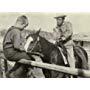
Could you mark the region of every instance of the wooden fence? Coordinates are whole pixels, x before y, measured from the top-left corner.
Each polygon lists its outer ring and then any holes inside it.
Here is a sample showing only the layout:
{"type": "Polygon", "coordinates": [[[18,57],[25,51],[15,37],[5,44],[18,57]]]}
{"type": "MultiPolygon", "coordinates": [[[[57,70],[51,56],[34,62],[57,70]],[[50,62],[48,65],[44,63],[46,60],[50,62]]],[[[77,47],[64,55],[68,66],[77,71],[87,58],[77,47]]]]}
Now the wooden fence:
{"type": "MultiPolygon", "coordinates": [[[[49,64],[41,62],[38,62],[30,60],[23,59],[19,61],[21,63],[30,65],[36,67],[43,68],[56,71],[65,73],[73,75],[80,76],[88,78],[90,78],[90,71],[88,70],[79,69],[75,68],[76,69],[72,68],[63,66],[61,66],[53,64],[49,64]]],[[[2,65],[2,72],[3,76],[1,77],[6,78],[5,73],[5,69],[4,71],[5,67],[4,69],[3,66],[5,65],[1,64],[2,65]]],[[[4,61],[4,59],[0,59],[3,61],[4,61]]]]}
{"type": "Polygon", "coordinates": [[[28,64],[36,67],[43,68],[56,71],[66,73],[73,75],[75,75],[85,77],[90,78],[90,71],[89,70],[77,69],[76,67],[76,69],[68,67],[61,66],[57,65],[50,64],[39,62],[28,60],[22,59],[24,60],[18,61],[21,63],[28,64]]]}

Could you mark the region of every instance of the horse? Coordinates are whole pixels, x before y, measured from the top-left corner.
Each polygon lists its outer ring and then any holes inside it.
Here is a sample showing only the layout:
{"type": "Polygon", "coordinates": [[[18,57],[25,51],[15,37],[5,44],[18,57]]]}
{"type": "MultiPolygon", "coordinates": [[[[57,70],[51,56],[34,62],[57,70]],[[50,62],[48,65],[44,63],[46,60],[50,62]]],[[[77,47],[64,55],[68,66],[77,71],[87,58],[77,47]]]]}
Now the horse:
{"type": "MultiPolygon", "coordinates": [[[[36,32],[36,33],[28,35],[27,38],[28,41],[30,41],[26,43],[29,43],[26,45],[28,45],[26,49],[30,54],[36,52],[41,54],[38,55],[41,55],[42,60],[42,61],[46,63],[58,65],[65,66],[69,67],[69,63],[66,65],[63,58],[62,54],[58,47],[54,44],[50,42],[43,37],[39,35],[40,31],[40,30],[36,32]],[[44,55],[42,57],[41,53],[42,54],[44,55]]],[[[78,46],[74,46],[74,55],[76,59],[75,66],[77,68],[84,69],[88,70],[88,57],[87,53],[82,47],[78,46]]],[[[70,75],[64,73],[51,70],[43,69],[43,72],[46,78],[57,78],[55,77],[60,78],[64,78],[70,75]]],[[[63,49],[65,50],[64,44],[62,48],[63,49]]],[[[67,56],[65,52],[64,55],[65,55],[67,56]]]]}

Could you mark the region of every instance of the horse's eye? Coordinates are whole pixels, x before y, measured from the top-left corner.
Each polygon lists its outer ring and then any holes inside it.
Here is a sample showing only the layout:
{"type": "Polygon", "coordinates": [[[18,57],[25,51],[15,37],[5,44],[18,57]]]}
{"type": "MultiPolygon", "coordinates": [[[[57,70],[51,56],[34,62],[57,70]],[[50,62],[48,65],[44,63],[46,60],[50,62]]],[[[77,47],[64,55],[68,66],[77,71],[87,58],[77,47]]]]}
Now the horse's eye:
{"type": "Polygon", "coordinates": [[[32,44],[34,41],[31,41],[32,44]]]}

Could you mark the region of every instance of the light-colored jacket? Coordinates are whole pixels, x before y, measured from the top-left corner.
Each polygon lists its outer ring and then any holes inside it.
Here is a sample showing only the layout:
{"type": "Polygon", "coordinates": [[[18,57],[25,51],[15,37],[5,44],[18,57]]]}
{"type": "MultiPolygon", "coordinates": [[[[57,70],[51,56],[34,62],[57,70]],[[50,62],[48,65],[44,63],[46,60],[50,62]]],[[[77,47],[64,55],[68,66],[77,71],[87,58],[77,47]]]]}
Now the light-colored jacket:
{"type": "MultiPolygon", "coordinates": [[[[53,33],[55,41],[59,40],[61,38],[65,38],[65,41],[69,36],[73,35],[72,24],[69,22],[63,21],[65,22],[61,25],[63,26],[58,27],[58,26],[53,29],[53,33]]],[[[68,41],[63,45],[68,46],[73,45],[73,41],[71,36],[71,40],[68,41]]]]}

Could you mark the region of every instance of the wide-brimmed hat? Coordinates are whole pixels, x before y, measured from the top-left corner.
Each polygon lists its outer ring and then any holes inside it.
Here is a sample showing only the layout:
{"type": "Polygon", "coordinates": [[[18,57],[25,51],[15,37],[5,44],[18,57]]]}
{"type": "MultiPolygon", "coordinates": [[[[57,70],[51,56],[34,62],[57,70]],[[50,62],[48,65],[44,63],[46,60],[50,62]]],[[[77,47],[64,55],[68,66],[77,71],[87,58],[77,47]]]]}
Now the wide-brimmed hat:
{"type": "Polygon", "coordinates": [[[61,15],[53,18],[56,18],[54,19],[64,18],[67,16],[65,15],[61,15]]]}

